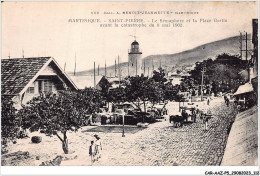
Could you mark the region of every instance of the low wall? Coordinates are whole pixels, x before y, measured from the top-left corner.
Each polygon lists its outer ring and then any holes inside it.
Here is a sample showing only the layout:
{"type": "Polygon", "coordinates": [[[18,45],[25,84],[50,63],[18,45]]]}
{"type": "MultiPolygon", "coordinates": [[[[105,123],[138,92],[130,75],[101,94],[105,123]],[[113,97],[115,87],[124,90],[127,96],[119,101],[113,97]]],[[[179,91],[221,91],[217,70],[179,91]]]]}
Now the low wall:
{"type": "Polygon", "coordinates": [[[230,132],[227,143],[223,158],[221,164],[221,166],[257,166],[258,164],[258,108],[259,107],[255,106],[245,111],[238,114],[237,115],[230,132]]]}

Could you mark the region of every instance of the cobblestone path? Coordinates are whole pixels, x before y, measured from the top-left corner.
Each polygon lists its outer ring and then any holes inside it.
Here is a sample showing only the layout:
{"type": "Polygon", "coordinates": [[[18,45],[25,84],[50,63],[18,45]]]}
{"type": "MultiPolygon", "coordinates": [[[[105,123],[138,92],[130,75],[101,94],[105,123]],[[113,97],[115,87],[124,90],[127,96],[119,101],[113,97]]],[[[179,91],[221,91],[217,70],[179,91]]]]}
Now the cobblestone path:
{"type": "Polygon", "coordinates": [[[168,120],[152,124],[146,129],[134,134],[128,134],[123,138],[120,133],[106,134],[99,134],[103,140],[103,146],[102,157],[92,165],[98,165],[102,166],[106,165],[115,166],[145,166],[172,166],[176,165],[187,166],[191,166],[220,165],[224,152],[229,132],[236,114],[232,107],[226,107],[222,99],[216,99],[211,102],[212,106],[211,109],[213,116],[213,118],[209,120],[209,128],[206,132],[202,123],[202,120],[198,119],[196,123],[187,123],[181,128],[174,128],[172,124],[170,124],[168,120]]]}

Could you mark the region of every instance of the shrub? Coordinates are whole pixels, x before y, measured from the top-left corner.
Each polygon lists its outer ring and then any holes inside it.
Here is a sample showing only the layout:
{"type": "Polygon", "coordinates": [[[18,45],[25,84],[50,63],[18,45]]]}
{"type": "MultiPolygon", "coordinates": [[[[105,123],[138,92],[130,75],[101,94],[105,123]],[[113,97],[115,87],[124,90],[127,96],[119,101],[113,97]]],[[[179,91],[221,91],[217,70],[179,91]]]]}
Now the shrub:
{"type": "Polygon", "coordinates": [[[42,141],[42,137],[38,136],[33,136],[31,139],[32,143],[40,143],[42,141]]]}

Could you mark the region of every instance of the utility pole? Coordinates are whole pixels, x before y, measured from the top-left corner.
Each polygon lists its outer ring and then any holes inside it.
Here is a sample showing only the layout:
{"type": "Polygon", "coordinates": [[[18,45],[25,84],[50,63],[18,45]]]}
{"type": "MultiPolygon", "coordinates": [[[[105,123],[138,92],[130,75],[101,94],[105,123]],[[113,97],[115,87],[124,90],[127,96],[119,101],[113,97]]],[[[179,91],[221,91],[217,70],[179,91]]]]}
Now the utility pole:
{"type": "Polygon", "coordinates": [[[98,65],[98,77],[99,75],[99,63],[98,65]]]}
{"type": "Polygon", "coordinates": [[[248,58],[248,52],[252,52],[254,50],[250,49],[249,51],[248,46],[248,40],[252,40],[253,39],[248,39],[248,36],[246,31],[245,38],[245,39],[243,39],[243,36],[241,32],[240,35],[240,39],[241,43],[240,47],[241,57],[242,60],[242,52],[245,51],[246,53],[245,52],[246,61],[248,61],[248,66],[247,70],[248,74],[248,80],[250,83],[250,70],[248,58]],[[245,41],[245,50],[243,50],[243,40],[246,40],[245,41]]]}
{"type": "Polygon", "coordinates": [[[145,75],[145,59],[144,61],[144,77],[145,75]]]}
{"type": "Polygon", "coordinates": [[[201,101],[203,101],[203,83],[204,73],[206,72],[206,68],[203,64],[202,72],[201,70],[202,74],[202,78],[201,85],[201,101]]]}
{"type": "Polygon", "coordinates": [[[153,75],[152,76],[154,69],[153,57],[152,59],[152,67],[151,78],[153,75]]]}
{"type": "Polygon", "coordinates": [[[246,62],[247,60],[248,54],[247,51],[248,53],[247,48],[247,31],[246,33],[246,62]]]}
{"type": "Polygon", "coordinates": [[[24,48],[22,51],[23,57],[24,59],[24,48]]]}
{"type": "Polygon", "coordinates": [[[242,33],[240,31],[240,41],[239,39],[240,43],[240,51],[241,61],[242,59],[242,49],[243,45],[242,47],[243,43],[242,40],[243,42],[242,37],[242,33]]]}
{"type": "Polygon", "coordinates": [[[120,87],[121,79],[121,72],[119,62],[120,64],[119,57],[118,55],[118,71],[119,81],[119,85],[120,87]]]}
{"type": "Polygon", "coordinates": [[[74,77],[76,73],[76,52],[75,55],[75,60],[74,73],[74,77]]]}
{"type": "Polygon", "coordinates": [[[248,36],[246,31],[245,37],[243,40],[243,36],[241,32],[240,35],[240,48],[241,60],[242,58],[242,53],[243,51],[247,53],[245,53],[246,55],[246,61],[248,58],[248,52],[252,52],[253,50],[252,49],[248,49],[248,40],[252,40],[253,39],[248,39],[248,36]],[[243,43],[244,39],[246,43],[244,44],[246,45],[244,50],[243,47],[243,43]]]}
{"type": "Polygon", "coordinates": [[[96,84],[95,71],[95,61],[94,63],[94,88],[96,88],[96,84]]]}
{"type": "Polygon", "coordinates": [[[128,62],[128,77],[129,75],[129,60],[128,62]]]}
{"type": "Polygon", "coordinates": [[[10,51],[8,57],[10,60],[10,51]]]}
{"type": "Polygon", "coordinates": [[[117,74],[116,63],[116,58],[115,60],[115,78],[117,74]]]}
{"type": "Polygon", "coordinates": [[[106,63],[106,59],[105,62],[105,78],[107,76],[106,63]]]}
{"type": "Polygon", "coordinates": [[[66,63],[65,61],[64,68],[64,73],[66,68],[66,63]]]}

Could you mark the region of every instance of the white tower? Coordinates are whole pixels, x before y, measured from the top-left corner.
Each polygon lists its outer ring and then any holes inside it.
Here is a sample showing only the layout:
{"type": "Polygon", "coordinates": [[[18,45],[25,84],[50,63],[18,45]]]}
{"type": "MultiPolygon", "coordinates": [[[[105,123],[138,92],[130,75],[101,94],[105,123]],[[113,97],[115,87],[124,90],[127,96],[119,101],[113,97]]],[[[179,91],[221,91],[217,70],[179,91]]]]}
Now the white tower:
{"type": "Polygon", "coordinates": [[[129,53],[128,54],[128,75],[131,76],[135,76],[139,75],[140,76],[142,72],[141,69],[142,63],[141,58],[142,52],[140,52],[139,48],[139,44],[136,40],[131,44],[131,48],[129,53]]]}

